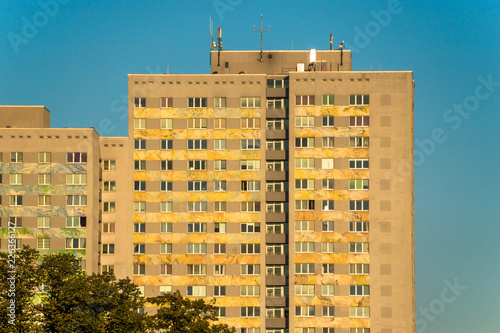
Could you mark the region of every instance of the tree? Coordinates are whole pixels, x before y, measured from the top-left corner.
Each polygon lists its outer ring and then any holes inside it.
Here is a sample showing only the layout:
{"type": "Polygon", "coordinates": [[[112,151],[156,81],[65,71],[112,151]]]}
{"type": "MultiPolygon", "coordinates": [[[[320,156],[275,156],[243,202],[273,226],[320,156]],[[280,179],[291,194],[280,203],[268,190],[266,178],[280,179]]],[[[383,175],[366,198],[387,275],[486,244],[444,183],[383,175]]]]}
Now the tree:
{"type": "Polygon", "coordinates": [[[153,317],[153,328],[159,330],[167,330],[172,333],[190,332],[191,333],[228,333],[235,332],[234,328],[230,328],[225,324],[211,324],[218,321],[217,314],[219,309],[215,305],[215,299],[207,303],[203,299],[192,300],[183,297],[178,290],[171,294],[167,294],[157,297],[151,297],[147,299],[148,302],[159,306],[157,313],[153,317]]]}

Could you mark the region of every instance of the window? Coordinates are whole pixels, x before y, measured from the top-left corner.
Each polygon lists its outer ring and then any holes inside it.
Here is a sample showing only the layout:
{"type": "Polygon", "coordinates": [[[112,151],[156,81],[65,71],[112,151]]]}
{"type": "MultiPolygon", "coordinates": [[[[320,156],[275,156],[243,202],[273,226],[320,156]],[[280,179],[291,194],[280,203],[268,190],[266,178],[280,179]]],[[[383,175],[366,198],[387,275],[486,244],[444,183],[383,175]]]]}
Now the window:
{"type": "Polygon", "coordinates": [[[288,141],[284,140],[267,140],[266,143],[266,150],[271,151],[280,151],[288,149],[288,141]]]}
{"type": "Polygon", "coordinates": [[[322,98],[322,105],[325,106],[333,106],[334,104],[334,95],[323,95],[322,98]]]}
{"type": "Polygon", "coordinates": [[[169,223],[164,222],[160,223],[160,232],[163,233],[171,233],[172,231],[172,223],[169,223]]]}
{"type": "Polygon", "coordinates": [[[49,195],[39,195],[38,198],[38,206],[50,206],[51,204],[51,196],[49,195]]]}
{"type": "Polygon", "coordinates": [[[87,153],[74,152],[72,153],[67,153],[67,162],[70,163],[86,163],[87,161],[87,153]]]}
{"type": "Polygon", "coordinates": [[[146,148],[146,141],[144,140],[136,139],[138,140],[134,140],[134,149],[137,150],[145,150],[146,148]]]}
{"type": "Polygon", "coordinates": [[[260,315],[260,307],[241,307],[241,317],[259,317],[260,315]]]}
{"type": "Polygon", "coordinates": [[[206,233],[207,231],[207,223],[188,223],[187,226],[188,227],[187,229],[188,233],[206,233]]]}
{"type": "MultiPolygon", "coordinates": [[[[222,297],[226,296],[226,286],[214,286],[214,297],[222,297]]],[[[222,318],[223,317],[225,317],[225,307],[223,308],[218,308],[220,309],[224,309],[222,318]]],[[[220,318],[220,313],[219,316],[220,318]]]]}
{"type": "Polygon", "coordinates": [[[295,295],[298,296],[314,296],[315,290],[315,286],[313,285],[295,285],[295,295]]]}
{"type": "Polygon", "coordinates": [[[288,80],[286,79],[268,79],[267,82],[267,87],[270,88],[288,88],[288,80]]]}
{"type": "Polygon", "coordinates": [[[86,217],[84,216],[70,216],[66,217],[66,227],[69,228],[73,228],[86,227],[86,217]]]}
{"type": "Polygon", "coordinates": [[[217,171],[222,171],[226,170],[226,160],[215,160],[214,163],[214,170],[217,171]]]}
{"type": "Polygon", "coordinates": [[[350,104],[348,105],[369,105],[369,95],[350,95],[350,104]]]}
{"type": "Polygon", "coordinates": [[[314,230],[314,221],[295,221],[295,231],[306,232],[313,232],[314,230]]]}
{"type": "Polygon", "coordinates": [[[300,116],[295,118],[295,123],[296,127],[314,127],[314,117],[310,116],[300,116]]]}
{"type": "Polygon", "coordinates": [[[116,169],[116,161],[114,160],[107,160],[103,161],[103,169],[106,171],[111,171],[116,169]]]}
{"type": "Polygon", "coordinates": [[[160,254],[171,254],[172,252],[172,244],[170,243],[162,243],[164,244],[160,244],[160,254]]]}
{"type": "Polygon", "coordinates": [[[240,104],[241,108],[260,108],[261,104],[261,98],[259,97],[242,97],[240,101],[240,104]]]}
{"type": "Polygon", "coordinates": [[[295,161],[295,168],[298,169],[314,169],[314,158],[296,158],[295,161]]]}
{"type": "Polygon", "coordinates": [[[103,211],[106,212],[115,212],[115,202],[104,202],[103,205],[103,211]]]}
{"type": "Polygon", "coordinates": [[[325,211],[333,211],[334,209],[334,200],[323,200],[322,203],[322,210],[325,211]]]}
{"type": "Polygon", "coordinates": [[[314,242],[296,242],[295,245],[295,252],[298,253],[314,253],[314,249],[315,247],[314,242]]]}
{"type": "Polygon", "coordinates": [[[144,223],[134,223],[134,233],[144,233],[146,228],[146,224],[144,223]]]}
{"type": "Polygon", "coordinates": [[[214,245],[214,254],[225,254],[226,252],[226,244],[223,244],[217,243],[215,244],[214,245]]]}
{"type": "Polygon", "coordinates": [[[146,170],[146,161],[144,160],[135,160],[134,163],[134,170],[138,171],[142,171],[146,170]]]}
{"type": "Polygon", "coordinates": [[[51,153],[49,152],[39,152],[38,155],[38,163],[50,163],[51,161],[51,153]]]}
{"type": "Polygon", "coordinates": [[[134,202],[133,205],[133,212],[137,213],[140,212],[145,212],[146,208],[145,202],[134,202]]]}
{"type": "Polygon", "coordinates": [[[301,95],[303,96],[298,95],[300,96],[296,96],[296,105],[299,106],[314,106],[315,104],[315,96],[313,95],[301,95]]]}
{"type": "Polygon", "coordinates": [[[146,98],[142,97],[138,97],[134,98],[134,107],[137,108],[145,108],[146,106],[146,98]]]}
{"type": "Polygon", "coordinates": [[[214,141],[214,150],[225,150],[226,148],[226,140],[224,139],[217,139],[215,140],[214,141]]]}
{"type": "Polygon", "coordinates": [[[266,191],[269,192],[284,192],[288,190],[288,183],[286,182],[275,181],[271,181],[266,183],[266,191]]]}
{"type": "Polygon", "coordinates": [[[285,224],[281,223],[267,223],[266,226],[266,233],[269,234],[282,234],[288,232],[288,227],[286,226],[285,228],[285,224]]]}
{"type": "Polygon", "coordinates": [[[350,137],[350,147],[353,148],[365,148],[369,147],[369,138],[367,137],[350,137]]]}
{"type": "Polygon", "coordinates": [[[260,244],[258,243],[244,243],[242,244],[241,245],[241,254],[259,254],[260,252],[260,244]]]}
{"type": "Polygon", "coordinates": [[[241,181],[241,191],[260,191],[260,181],[241,181]]]}
{"type": "Polygon", "coordinates": [[[172,183],[173,185],[172,181],[161,181],[160,184],[161,185],[160,188],[161,191],[172,191],[172,183]]]}
{"type": "Polygon", "coordinates": [[[188,202],[188,212],[206,212],[207,210],[207,202],[203,201],[204,202],[188,202]]]}
{"type": "Polygon", "coordinates": [[[241,202],[241,212],[260,212],[260,202],[256,201],[252,201],[248,202],[241,202]]]}
{"type": "Polygon", "coordinates": [[[349,333],[370,333],[370,328],[350,328],[350,329],[349,333]]]}
{"type": "Polygon", "coordinates": [[[133,274],[134,276],[138,276],[145,275],[145,265],[141,264],[137,264],[133,265],[133,274]]]}
{"type": "Polygon", "coordinates": [[[188,149],[191,150],[203,150],[207,149],[207,140],[188,140],[188,149]]]}
{"type": "Polygon", "coordinates": [[[134,118],[134,129],[145,129],[146,127],[146,119],[142,118],[134,118]]]}
{"type": "Polygon", "coordinates": [[[325,232],[333,232],[334,230],[334,221],[323,221],[322,224],[322,231],[325,232]]]}
{"type": "Polygon", "coordinates": [[[352,211],[368,211],[369,209],[369,201],[367,200],[362,200],[364,201],[358,200],[360,201],[349,201],[349,210],[352,211]]]}
{"type": "Polygon", "coordinates": [[[259,233],[260,231],[260,223],[256,222],[250,222],[248,223],[242,223],[241,226],[241,232],[244,233],[259,233]]]}
{"type": "Polygon", "coordinates": [[[247,297],[260,296],[260,286],[240,286],[240,296],[247,297]]]}
{"type": "Polygon", "coordinates": [[[163,264],[161,265],[160,266],[160,275],[164,275],[162,276],[168,275],[172,275],[172,265],[170,264],[163,264]]]}
{"type": "Polygon", "coordinates": [[[334,148],[334,137],[323,137],[322,140],[322,144],[323,148],[334,148]]]}
{"type": "Polygon", "coordinates": [[[288,122],[284,119],[268,119],[266,123],[267,129],[268,130],[283,130],[288,128],[287,123],[288,122]]]}
{"type": "Polygon", "coordinates": [[[160,286],[160,295],[171,294],[172,292],[172,286],[160,286]]]}
{"type": "Polygon", "coordinates": [[[206,275],[206,265],[187,265],[187,275],[206,275]]]}
{"type": "Polygon", "coordinates": [[[322,253],[334,253],[334,242],[322,242],[321,245],[322,253]]]}
{"type": "Polygon", "coordinates": [[[295,203],[295,208],[297,211],[301,211],[314,210],[315,208],[315,201],[313,200],[296,200],[295,203]]]}
{"type": "MultiPolygon", "coordinates": [[[[66,185],[86,185],[87,183],[87,174],[83,173],[79,174],[67,174],[66,177],[66,185]]],[[[39,182],[40,180],[40,176],[42,176],[42,174],[40,174],[39,177],[39,182]]],[[[49,184],[50,182],[50,175],[48,175],[49,177],[49,184]]]]}
{"type": "Polygon", "coordinates": [[[192,171],[195,170],[206,170],[207,166],[207,161],[205,160],[189,160],[188,163],[188,170],[192,171]]]}
{"type": "Polygon", "coordinates": [[[368,190],[369,188],[369,180],[365,179],[360,179],[352,180],[353,179],[349,180],[349,189],[352,190],[368,190]]]}
{"type": "Polygon", "coordinates": [[[165,213],[172,213],[173,211],[173,203],[171,202],[161,202],[160,205],[160,212],[165,213]]]}
{"type": "Polygon", "coordinates": [[[225,233],[226,231],[226,222],[218,222],[214,223],[214,233],[225,233]]]}
{"type": "Polygon", "coordinates": [[[298,148],[314,148],[314,138],[295,138],[295,147],[298,148]]]}
{"type": "Polygon", "coordinates": [[[315,272],[315,268],[313,263],[298,263],[300,264],[295,264],[295,273],[298,274],[314,274],[315,272]]]}
{"type": "Polygon", "coordinates": [[[226,202],[214,202],[214,212],[226,212],[226,202]]]}
{"type": "Polygon", "coordinates": [[[266,161],[266,170],[269,171],[284,171],[288,169],[288,166],[286,162],[284,161],[266,161]]]}
{"type": "Polygon", "coordinates": [[[22,185],[23,181],[23,174],[20,174],[16,173],[14,174],[10,174],[10,185],[22,185]]]}
{"type": "Polygon", "coordinates": [[[10,155],[10,163],[23,163],[23,153],[21,152],[11,152],[10,155]]]}
{"type": "Polygon", "coordinates": [[[322,274],[334,274],[334,264],[330,263],[331,264],[322,264],[322,274]]]}
{"type": "Polygon", "coordinates": [[[241,268],[241,275],[259,275],[260,273],[260,266],[259,264],[253,265],[242,264],[240,268],[241,268]]]}
{"type": "Polygon", "coordinates": [[[206,286],[187,286],[187,296],[206,296],[206,286]]]}
{"type": "Polygon", "coordinates": [[[260,170],[260,160],[242,160],[241,163],[241,170],[258,171],[260,170]]]}
{"type": "Polygon", "coordinates": [[[161,164],[161,170],[164,171],[169,171],[173,169],[173,161],[171,160],[162,160],[160,164],[161,164]]]}
{"type": "Polygon", "coordinates": [[[334,317],[334,306],[323,306],[323,317],[334,317]]]}
{"type": "Polygon", "coordinates": [[[258,139],[242,139],[241,142],[241,149],[244,150],[259,150],[260,148],[260,140],[258,139]]]}
{"type": "Polygon", "coordinates": [[[50,217],[37,217],[37,227],[40,228],[49,228],[50,226],[50,217]]]}
{"type": "Polygon", "coordinates": [[[144,181],[134,181],[134,191],[145,191],[146,189],[146,182],[144,181]]]}
{"type": "Polygon", "coordinates": [[[171,150],[172,148],[173,140],[161,140],[161,149],[166,150],[171,150]]]}
{"type": "Polygon", "coordinates": [[[225,129],[226,127],[226,119],[224,118],[215,118],[214,121],[214,129],[225,129]]]}
{"type": "Polygon", "coordinates": [[[218,180],[214,181],[214,191],[218,192],[222,192],[226,191],[226,181],[216,181],[218,180]]]}
{"type": "Polygon", "coordinates": [[[284,213],[288,211],[288,207],[287,203],[281,202],[267,202],[266,205],[266,213],[284,213]]]}
{"type": "Polygon", "coordinates": [[[272,98],[268,97],[267,102],[267,109],[286,109],[289,107],[287,98],[272,98]]]}
{"type": "Polygon", "coordinates": [[[188,191],[206,191],[207,189],[207,182],[205,181],[189,181],[188,184],[188,191]]]}
{"type": "MultiPolygon", "coordinates": [[[[105,254],[114,254],[115,249],[114,248],[114,244],[103,244],[102,247],[102,253],[105,254]]],[[[134,245],[134,249],[135,249],[135,243],[134,245]]],[[[136,253],[135,250],[134,251],[134,253],[136,253]]],[[[144,253],[143,251],[142,253],[144,253]]]]}
{"type": "Polygon", "coordinates": [[[369,159],[349,159],[349,168],[352,169],[368,169],[369,167],[369,159]]]}
{"type": "Polygon", "coordinates": [[[114,233],[115,231],[115,223],[111,223],[105,222],[102,225],[102,232],[105,233],[114,233]]]}
{"type": "Polygon", "coordinates": [[[369,264],[351,264],[349,265],[350,273],[348,274],[355,275],[368,275],[369,273],[369,264]]]}
{"type": "Polygon", "coordinates": [[[132,244],[134,245],[133,249],[134,247],[133,253],[136,254],[144,254],[145,252],[145,244],[132,244]]]}
{"type": "Polygon", "coordinates": [[[332,158],[326,158],[322,159],[322,169],[334,169],[334,159],[332,158]]]}
{"type": "Polygon", "coordinates": [[[323,285],[322,288],[322,295],[325,296],[334,296],[334,285],[323,285]]]}
{"type": "Polygon", "coordinates": [[[114,191],[116,190],[115,181],[104,181],[103,186],[103,190],[106,191],[114,191]]]}
{"type": "Polygon", "coordinates": [[[50,249],[50,239],[48,238],[38,238],[37,241],[37,249],[41,250],[45,250],[50,249]]]}
{"type": "Polygon", "coordinates": [[[315,333],[314,328],[308,327],[310,328],[304,327],[298,327],[295,329],[295,333],[315,333]]]}
{"type": "Polygon", "coordinates": [[[315,307],[313,306],[296,306],[296,313],[295,313],[297,317],[314,317],[315,313],[315,307]]]}
{"type": "Polygon", "coordinates": [[[295,182],[295,189],[300,190],[314,190],[314,179],[296,179],[295,182]]]}
{"type": "Polygon", "coordinates": [[[287,295],[288,293],[288,288],[285,289],[285,287],[279,286],[269,286],[271,287],[266,287],[266,297],[283,297],[287,295]]]}
{"type": "Polygon", "coordinates": [[[160,121],[160,128],[163,129],[172,129],[173,123],[173,119],[171,118],[162,118],[160,121]]]}
{"type": "Polygon", "coordinates": [[[266,247],[266,255],[283,255],[288,252],[288,246],[284,244],[267,244],[266,247]]]}
{"type": "Polygon", "coordinates": [[[322,119],[322,126],[325,127],[333,127],[334,125],[334,117],[332,116],[323,116],[322,119]]]}
{"type": "Polygon", "coordinates": [[[66,249],[85,249],[86,247],[86,239],[84,238],[67,238],[66,241],[66,249]]]}
{"type": "Polygon", "coordinates": [[[206,129],[207,127],[207,119],[205,118],[190,118],[192,119],[188,119],[188,129],[206,129]]]}
{"type": "Polygon", "coordinates": [[[9,222],[8,226],[10,227],[14,226],[16,228],[21,228],[22,226],[22,217],[9,217],[9,222]]]}
{"type": "Polygon", "coordinates": [[[369,116],[351,116],[350,119],[350,127],[368,127],[369,125],[369,116]]]}
{"type": "Polygon", "coordinates": [[[260,127],[260,118],[242,118],[241,121],[241,128],[244,129],[259,129],[260,127]]]}
{"type": "Polygon", "coordinates": [[[349,307],[349,317],[352,318],[369,318],[370,316],[370,308],[368,307],[349,307]]]}
{"type": "Polygon", "coordinates": [[[349,243],[349,252],[352,253],[368,253],[369,251],[369,243],[365,242],[353,242],[349,243]]]}
{"type": "Polygon", "coordinates": [[[214,108],[225,108],[226,106],[226,97],[215,97],[214,100],[214,108]]]}
{"type": "Polygon", "coordinates": [[[161,97],[160,100],[160,107],[163,108],[171,108],[173,105],[173,98],[165,97],[161,97]]]}
{"type": "Polygon", "coordinates": [[[332,179],[323,179],[322,182],[322,189],[325,190],[333,190],[334,188],[334,180],[332,179]]]}
{"type": "MultiPolygon", "coordinates": [[[[266,307],[266,318],[284,318],[285,309],[282,307],[266,307]]],[[[272,330],[274,331],[277,333],[282,331],[281,329],[277,332],[276,331],[277,330],[272,330]]]]}
{"type": "Polygon", "coordinates": [[[200,244],[187,244],[187,253],[190,254],[206,254],[206,244],[202,243],[200,244]]]}
{"type": "Polygon", "coordinates": [[[101,273],[103,274],[106,273],[110,273],[114,272],[114,265],[102,265],[101,269],[101,273]]]}
{"type": "Polygon", "coordinates": [[[188,98],[188,108],[206,108],[207,106],[207,98],[202,98],[198,97],[200,98],[188,98]]]}
{"type": "Polygon", "coordinates": [[[368,222],[363,222],[351,221],[353,222],[349,222],[349,231],[352,232],[368,232],[368,222]]]}
{"type": "Polygon", "coordinates": [[[22,206],[22,195],[11,195],[9,201],[10,199],[10,206],[22,206]]]}
{"type": "Polygon", "coordinates": [[[220,264],[216,265],[214,265],[214,275],[226,275],[226,265],[220,264]]]}
{"type": "Polygon", "coordinates": [[[350,288],[350,296],[369,296],[370,294],[370,286],[366,285],[351,285],[350,288]]]}

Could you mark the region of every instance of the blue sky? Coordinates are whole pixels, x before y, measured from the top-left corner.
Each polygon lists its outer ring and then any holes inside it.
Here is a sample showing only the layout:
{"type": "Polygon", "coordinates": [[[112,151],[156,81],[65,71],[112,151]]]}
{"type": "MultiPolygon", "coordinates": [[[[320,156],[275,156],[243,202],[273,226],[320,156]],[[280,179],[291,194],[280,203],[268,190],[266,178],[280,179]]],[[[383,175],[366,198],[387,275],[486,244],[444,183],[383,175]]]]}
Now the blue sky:
{"type": "Polygon", "coordinates": [[[416,84],[415,127],[416,151],[422,153],[415,168],[416,282],[417,312],[420,332],[499,332],[500,318],[497,313],[500,296],[500,266],[495,264],[500,252],[499,204],[500,172],[499,136],[500,72],[500,1],[488,1],[288,1],[211,0],[201,1],[135,1],[59,0],[58,7],[42,5],[53,0],[31,1],[5,0],[0,5],[0,105],[46,105],[52,112],[52,126],[95,127],[104,135],[126,135],[126,120],[123,116],[127,91],[127,73],[208,73],[208,21],[211,16],[215,27],[222,26],[225,49],[260,49],[260,35],[252,30],[260,25],[260,14],[264,14],[264,25],[272,28],[264,36],[264,49],[319,49],[328,49],[329,34],[333,33],[335,46],[343,39],[353,50],[353,70],[413,70],[416,84]],[[436,315],[425,316],[420,309],[436,307],[447,282],[456,280],[467,288],[452,302],[436,315]],[[434,130],[445,134],[447,140],[429,145],[434,130]],[[112,129],[101,127],[104,120],[112,122],[112,129]],[[462,115],[453,112],[462,106],[462,115]]]}

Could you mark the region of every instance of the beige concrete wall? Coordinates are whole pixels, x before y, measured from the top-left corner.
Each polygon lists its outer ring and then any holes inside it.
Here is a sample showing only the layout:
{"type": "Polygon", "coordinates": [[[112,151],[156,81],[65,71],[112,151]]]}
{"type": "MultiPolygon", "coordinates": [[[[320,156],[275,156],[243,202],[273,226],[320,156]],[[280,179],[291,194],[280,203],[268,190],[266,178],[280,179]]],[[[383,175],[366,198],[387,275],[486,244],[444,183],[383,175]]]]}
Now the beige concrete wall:
{"type": "Polygon", "coordinates": [[[0,106],[0,128],[50,128],[50,111],[43,106],[0,106]]]}

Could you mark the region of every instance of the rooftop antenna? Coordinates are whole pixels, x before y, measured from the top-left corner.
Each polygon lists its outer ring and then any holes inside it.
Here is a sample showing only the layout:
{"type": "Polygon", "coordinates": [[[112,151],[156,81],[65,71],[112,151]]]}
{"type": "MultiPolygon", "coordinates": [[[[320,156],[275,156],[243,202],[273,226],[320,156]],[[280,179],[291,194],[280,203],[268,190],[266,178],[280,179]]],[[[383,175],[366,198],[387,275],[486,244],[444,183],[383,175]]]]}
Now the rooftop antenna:
{"type": "Polygon", "coordinates": [[[210,67],[211,65],[211,52],[216,46],[214,41],[213,40],[213,22],[210,16],[209,21],[209,44],[210,42],[209,49],[210,47],[209,57],[210,67]]]}
{"type": "Polygon", "coordinates": [[[333,36],[334,35],[330,34],[330,39],[329,43],[330,47],[330,50],[333,50],[333,36]]]}
{"type": "Polygon", "coordinates": [[[220,66],[220,52],[222,49],[223,44],[222,41],[222,29],[220,26],[217,30],[217,41],[218,57],[218,66],[220,66]]]}
{"type": "Polygon", "coordinates": [[[261,13],[261,26],[260,30],[256,30],[255,25],[254,27],[254,31],[257,31],[261,33],[261,43],[260,60],[258,61],[262,62],[263,60],[263,32],[267,32],[270,31],[270,27],[269,25],[267,30],[263,30],[263,16],[261,13]]]}
{"type": "Polygon", "coordinates": [[[339,44],[339,48],[341,52],[340,62],[340,66],[344,65],[343,64],[343,55],[344,41],[341,41],[340,46],[339,44]]]}

